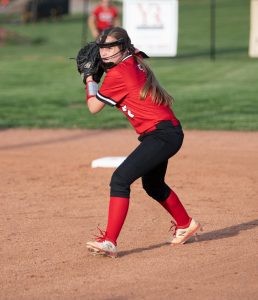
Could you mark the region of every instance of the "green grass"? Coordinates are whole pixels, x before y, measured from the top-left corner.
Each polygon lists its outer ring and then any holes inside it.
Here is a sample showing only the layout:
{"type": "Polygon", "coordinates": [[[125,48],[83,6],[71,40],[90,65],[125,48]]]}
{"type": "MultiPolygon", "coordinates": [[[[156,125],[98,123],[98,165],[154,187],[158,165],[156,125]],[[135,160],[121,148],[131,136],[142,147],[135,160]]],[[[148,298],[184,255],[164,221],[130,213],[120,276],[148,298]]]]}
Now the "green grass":
{"type": "MultiPolygon", "coordinates": [[[[248,54],[249,24],[249,1],[243,0],[217,0],[217,11],[216,38],[217,52],[215,61],[210,60],[209,55],[210,37],[209,0],[180,0],[180,16],[178,58],[154,58],[149,61],[156,75],[163,85],[175,98],[174,110],[185,128],[193,129],[246,130],[258,130],[258,59],[249,59],[248,54]]],[[[92,116],[85,105],[85,96],[84,87],[77,72],[74,59],[70,61],[69,57],[75,57],[81,45],[81,37],[82,22],[79,16],[67,17],[58,22],[49,22],[43,21],[36,24],[21,25],[17,23],[3,25],[7,28],[25,37],[24,43],[11,43],[0,49],[0,128],[25,127],[58,128],[116,128],[129,126],[123,115],[113,108],[106,107],[101,113],[92,116]]]]}

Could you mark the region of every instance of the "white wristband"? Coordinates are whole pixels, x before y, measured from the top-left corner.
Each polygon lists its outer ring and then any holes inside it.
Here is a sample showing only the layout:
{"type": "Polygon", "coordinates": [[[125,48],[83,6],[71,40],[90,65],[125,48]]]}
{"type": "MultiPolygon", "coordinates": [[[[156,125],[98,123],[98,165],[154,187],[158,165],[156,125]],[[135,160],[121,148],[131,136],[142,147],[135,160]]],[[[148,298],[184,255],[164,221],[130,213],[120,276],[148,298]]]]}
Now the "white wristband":
{"type": "Polygon", "coordinates": [[[98,84],[94,81],[88,81],[86,85],[87,95],[87,100],[88,100],[92,97],[96,96],[96,95],[98,91],[98,84]]]}

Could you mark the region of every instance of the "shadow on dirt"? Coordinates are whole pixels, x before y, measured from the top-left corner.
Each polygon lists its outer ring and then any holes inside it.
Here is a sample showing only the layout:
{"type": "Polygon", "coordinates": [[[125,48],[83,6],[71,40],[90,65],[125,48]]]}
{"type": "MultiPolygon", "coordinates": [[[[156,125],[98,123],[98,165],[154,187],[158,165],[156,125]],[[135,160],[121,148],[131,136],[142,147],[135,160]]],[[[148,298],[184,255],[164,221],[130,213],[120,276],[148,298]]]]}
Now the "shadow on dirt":
{"type": "Polygon", "coordinates": [[[235,225],[234,225],[224,228],[217,230],[212,231],[203,233],[198,236],[198,242],[201,242],[205,241],[222,239],[232,237],[238,235],[241,231],[250,230],[257,226],[258,226],[258,219],[244,223],[235,225]]]}
{"type": "Polygon", "coordinates": [[[132,254],[137,253],[139,253],[152,250],[158,248],[165,246],[169,246],[170,244],[166,242],[162,242],[164,243],[161,243],[149,246],[149,247],[138,248],[126,251],[123,251],[119,252],[119,257],[121,257],[132,254]]]}
{"type": "MultiPolygon", "coordinates": [[[[236,225],[234,225],[217,230],[212,231],[198,234],[198,240],[197,242],[202,242],[207,241],[228,238],[238,235],[241,231],[250,230],[257,226],[258,226],[258,219],[256,219],[248,222],[236,225]]],[[[148,251],[165,246],[171,245],[167,242],[162,242],[164,243],[161,243],[149,246],[150,247],[131,249],[133,250],[123,251],[119,252],[119,257],[121,257],[132,254],[136,253],[140,253],[146,251],[148,251]]],[[[196,242],[194,239],[191,239],[193,240],[187,242],[187,244],[191,244],[196,242]]]]}

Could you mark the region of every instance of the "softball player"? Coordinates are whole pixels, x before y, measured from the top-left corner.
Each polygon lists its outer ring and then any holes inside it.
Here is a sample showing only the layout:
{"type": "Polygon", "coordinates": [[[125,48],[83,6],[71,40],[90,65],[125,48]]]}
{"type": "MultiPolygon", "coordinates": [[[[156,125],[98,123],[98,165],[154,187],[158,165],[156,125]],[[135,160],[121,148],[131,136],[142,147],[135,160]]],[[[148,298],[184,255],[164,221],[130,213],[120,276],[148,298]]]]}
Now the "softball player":
{"type": "Polygon", "coordinates": [[[171,109],[173,99],[159,84],[150,68],[142,59],[147,56],[134,48],[126,31],[118,26],[103,32],[97,41],[101,58],[106,71],[106,75],[99,90],[97,83],[93,81],[92,76],[86,77],[87,102],[90,112],[94,114],[102,110],[105,105],[114,106],[124,114],[139,135],[140,144],[114,172],[110,184],[110,198],[107,227],[105,231],[100,230],[101,236],[95,241],[87,242],[87,248],[94,254],[99,254],[113,257],[117,257],[117,240],[125,220],[128,211],[131,185],[136,179],[141,178],[143,187],[147,194],[165,208],[175,221],[171,221],[175,226],[175,231],[171,241],[171,245],[183,244],[199,230],[200,224],[190,217],[176,194],[164,181],[169,158],[176,154],[182,145],[184,136],[180,123],[171,109]]]}
{"type": "Polygon", "coordinates": [[[92,35],[95,40],[103,30],[107,29],[112,27],[119,26],[120,21],[119,20],[119,13],[117,8],[112,3],[112,1],[106,0],[102,0],[94,9],[90,15],[88,21],[88,25],[90,29],[92,35]]]}

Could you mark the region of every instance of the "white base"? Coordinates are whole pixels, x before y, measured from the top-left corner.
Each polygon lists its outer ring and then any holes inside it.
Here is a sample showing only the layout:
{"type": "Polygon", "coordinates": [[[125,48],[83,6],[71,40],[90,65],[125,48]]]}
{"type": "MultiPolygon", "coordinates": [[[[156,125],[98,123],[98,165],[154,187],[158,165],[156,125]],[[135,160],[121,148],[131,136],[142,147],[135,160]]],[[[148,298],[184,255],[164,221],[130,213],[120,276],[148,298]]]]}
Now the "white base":
{"type": "Polygon", "coordinates": [[[114,157],[105,157],[97,159],[92,161],[91,166],[93,168],[99,168],[97,167],[104,168],[117,168],[126,158],[127,157],[120,156],[116,156],[114,157]]]}

